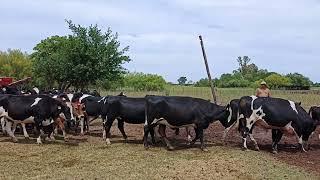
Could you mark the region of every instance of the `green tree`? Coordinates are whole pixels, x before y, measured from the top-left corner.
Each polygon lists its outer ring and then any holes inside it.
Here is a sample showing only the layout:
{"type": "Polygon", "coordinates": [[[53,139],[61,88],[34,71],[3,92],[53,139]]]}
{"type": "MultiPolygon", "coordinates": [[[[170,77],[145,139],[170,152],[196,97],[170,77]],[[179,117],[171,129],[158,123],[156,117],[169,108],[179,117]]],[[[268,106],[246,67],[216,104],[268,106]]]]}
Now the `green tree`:
{"type": "Polygon", "coordinates": [[[273,74],[267,77],[265,80],[270,87],[273,88],[279,88],[287,86],[291,86],[290,79],[286,77],[279,74],[275,74],[277,73],[273,74]]]}
{"type": "Polygon", "coordinates": [[[134,90],[143,91],[141,90],[153,91],[157,91],[164,90],[165,88],[166,82],[163,77],[155,74],[150,74],[138,73],[134,72],[136,73],[129,73],[125,75],[124,76],[123,81],[124,79],[124,86],[126,87],[133,88],[134,90]]]}
{"type": "Polygon", "coordinates": [[[291,74],[287,74],[286,77],[290,79],[290,83],[294,86],[306,86],[310,87],[312,83],[312,81],[310,81],[310,79],[306,77],[301,74],[297,73],[289,73],[291,74]]]}
{"type": "Polygon", "coordinates": [[[197,87],[210,87],[210,84],[208,78],[204,78],[200,79],[200,80],[196,82],[194,86],[197,87]]]}
{"type": "Polygon", "coordinates": [[[31,72],[32,62],[30,58],[29,58],[28,54],[24,53],[17,49],[12,50],[10,49],[6,51],[0,51],[0,76],[4,76],[13,77],[18,80],[23,78],[32,76],[32,70],[31,72]]]}
{"type": "Polygon", "coordinates": [[[187,78],[185,77],[181,77],[177,80],[179,85],[185,85],[187,81],[187,78]]]}
{"type": "Polygon", "coordinates": [[[125,69],[121,66],[126,62],[130,62],[130,58],[124,54],[128,51],[128,47],[121,49],[117,34],[113,34],[110,28],[105,33],[95,25],[90,25],[89,27],[85,27],[73,24],[72,21],[67,21],[69,28],[72,32],[72,34],[67,36],[53,36],[41,41],[34,49],[34,53],[32,55],[34,63],[33,69],[35,74],[43,78],[47,83],[47,85],[52,86],[55,82],[58,83],[60,89],[65,89],[72,85],[77,88],[83,89],[98,82],[114,81],[120,78],[125,69]]]}

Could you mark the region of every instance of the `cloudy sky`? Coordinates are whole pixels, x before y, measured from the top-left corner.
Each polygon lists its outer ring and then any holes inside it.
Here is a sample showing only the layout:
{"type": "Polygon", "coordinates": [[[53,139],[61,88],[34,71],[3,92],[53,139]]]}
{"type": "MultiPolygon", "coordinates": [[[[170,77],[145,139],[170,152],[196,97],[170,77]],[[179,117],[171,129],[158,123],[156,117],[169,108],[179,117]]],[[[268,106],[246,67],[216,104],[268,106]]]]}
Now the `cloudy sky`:
{"type": "Polygon", "coordinates": [[[9,48],[18,48],[24,51],[32,52],[32,48],[44,38],[54,35],[65,35],[70,33],[63,19],[71,19],[74,23],[84,25],[97,24],[105,30],[109,27],[115,32],[119,32],[119,37],[123,46],[130,46],[129,55],[133,61],[125,65],[128,70],[141,72],[162,74],[168,81],[174,82],[181,76],[185,76],[194,81],[206,76],[198,38],[199,34],[203,35],[210,67],[214,77],[229,72],[237,67],[236,58],[240,56],[247,55],[261,68],[282,73],[297,72],[307,75],[311,80],[320,82],[320,0],[270,0],[266,1],[256,0],[132,0],[89,0],[1,0],[0,5],[0,50],[5,50],[9,48]]]}

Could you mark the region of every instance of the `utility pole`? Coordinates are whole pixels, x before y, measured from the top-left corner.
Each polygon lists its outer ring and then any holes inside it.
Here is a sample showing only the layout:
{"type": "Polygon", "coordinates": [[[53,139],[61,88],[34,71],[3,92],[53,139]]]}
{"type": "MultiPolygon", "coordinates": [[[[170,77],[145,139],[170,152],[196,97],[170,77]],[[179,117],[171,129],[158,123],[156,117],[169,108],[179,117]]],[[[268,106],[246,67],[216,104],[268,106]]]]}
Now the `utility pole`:
{"type": "Polygon", "coordinates": [[[217,104],[217,98],[215,92],[214,87],[210,73],[210,72],[207,60],[206,53],[204,48],[203,39],[202,41],[202,36],[200,35],[199,37],[202,50],[202,52],[204,60],[207,73],[208,78],[210,85],[213,98],[215,104],[216,102],[217,104]]]}

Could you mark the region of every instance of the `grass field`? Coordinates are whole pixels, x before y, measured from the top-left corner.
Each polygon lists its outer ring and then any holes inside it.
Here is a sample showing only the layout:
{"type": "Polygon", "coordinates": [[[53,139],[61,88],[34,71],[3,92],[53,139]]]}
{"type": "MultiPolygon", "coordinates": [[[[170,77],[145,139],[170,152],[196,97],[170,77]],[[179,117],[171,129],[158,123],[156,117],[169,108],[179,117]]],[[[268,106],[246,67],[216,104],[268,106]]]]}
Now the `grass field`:
{"type": "MultiPolygon", "coordinates": [[[[206,99],[212,99],[211,91],[210,88],[204,87],[177,86],[167,86],[166,90],[158,92],[159,91],[153,91],[149,92],[141,91],[142,92],[129,90],[124,89],[123,91],[129,96],[138,97],[142,97],[148,94],[159,95],[182,96],[189,96],[201,98],[206,99]]],[[[307,109],[314,105],[320,105],[320,88],[316,88],[311,91],[292,91],[276,90],[272,90],[272,96],[291,100],[297,102],[302,102],[302,106],[307,109]]],[[[255,89],[249,88],[217,88],[216,92],[218,99],[218,103],[227,104],[230,100],[242,97],[242,96],[251,95],[255,94],[255,89]]],[[[103,95],[115,95],[119,94],[121,90],[116,91],[112,91],[102,92],[103,95]]]]}
{"type": "MultiPolygon", "coordinates": [[[[243,151],[236,145],[230,146],[223,146],[217,142],[217,138],[212,140],[217,143],[208,142],[208,146],[209,152],[202,152],[198,147],[190,148],[182,148],[175,151],[167,151],[164,146],[157,147],[153,147],[148,150],[144,150],[141,140],[143,131],[141,126],[136,126],[126,125],[131,131],[130,135],[131,143],[125,144],[120,137],[120,133],[114,126],[111,133],[116,136],[113,140],[113,144],[109,146],[104,143],[101,138],[101,126],[97,126],[99,135],[87,135],[83,137],[75,136],[70,136],[70,141],[66,143],[60,140],[53,143],[47,143],[39,146],[35,144],[35,139],[27,141],[20,136],[18,144],[12,143],[8,137],[4,137],[0,134],[0,179],[320,179],[320,173],[316,171],[310,171],[301,166],[288,165],[285,161],[281,161],[274,155],[265,151],[243,151]]],[[[139,97],[149,94],[190,96],[211,99],[210,88],[204,88],[185,87],[175,86],[171,86],[162,92],[144,92],[124,91],[129,96],[139,97]]],[[[297,101],[301,101],[304,107],[308,108],[312,105],[320,104],[320,95],[313,93],[301,93],[292,91],[288,92],[282,91],[273,91],[273,96],[285,98],[297,101]]],[[[245,95],[253,95],[254,89],[218,89],[217,92],[219,102],[225,104],[233,98],[238,98],[245,95]]],[[[102,94],[116,95],[121,91],[103,92],[102,94]]],[[[296,152],[294,157],[300,156],[296,152]]],[[[315,163],[312,161],[305,163],[315,163]]]]}

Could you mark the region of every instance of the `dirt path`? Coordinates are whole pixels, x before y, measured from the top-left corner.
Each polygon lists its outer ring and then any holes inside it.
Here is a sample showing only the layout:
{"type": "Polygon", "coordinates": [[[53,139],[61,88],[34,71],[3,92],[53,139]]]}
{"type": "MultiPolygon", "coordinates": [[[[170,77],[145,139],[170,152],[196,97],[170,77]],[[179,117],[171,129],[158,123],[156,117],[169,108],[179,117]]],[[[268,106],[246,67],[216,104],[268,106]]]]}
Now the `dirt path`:
{"type": "MultiPolygon", "coordinates": [[[[278,159],[288,164],[297,166],[307,170],[307,171],[316,173],[316,174],[320,175],[320,140],[318,139],[318,135],[320,132],[320,127],[318,127],[316,131],[309,141],[310,145],[310,149],[307,153],[303,153],[298,149],[294,146],[298,143],[294,136],[290,137],[283,136],[283,137],[278,146],[279,152],[278,154],[272,154],[271,151],[271,130],[267,131],[258,127],[254,130],[254,136],[258,143],[260,148],[261,153],[265,153],[278,159]]],[[[224,128],[218,122],[211,125],[205,132],[205,138],[209,143],[214,145],[221,146],[222,142],[221,140],[223,133],[224,128]]],[[[133,125],[125,124],[125,130],[131,142],[138,141],[136,142],[141,142],[143,131],[143,125],[133,125]]],[[[228,146],[235,148],[241,148],[242,145],[240,136],[236,129],[232,129],[229,133],[226,139],[228,146]]],[[[181,143],[186,139],[186,133],[184,129],[180,129],[180,135],[176,136],[173,130],[167,129],[167,133],[169,137],[177,140],[181,144],[176,144],[176,146],[185,146],[181,143]]],[[[117,136],[121,136],[120,132],[118,131],[116,125],[112,129],[112,134],[117,136]]],[[[248,141],[249,148],[254,149],[251,141],[248,141]]],[[[97,134],[100,131],[96,131],[97,134]]],[[[112,143],[118,143],[117,141],[112,143]]]]}

